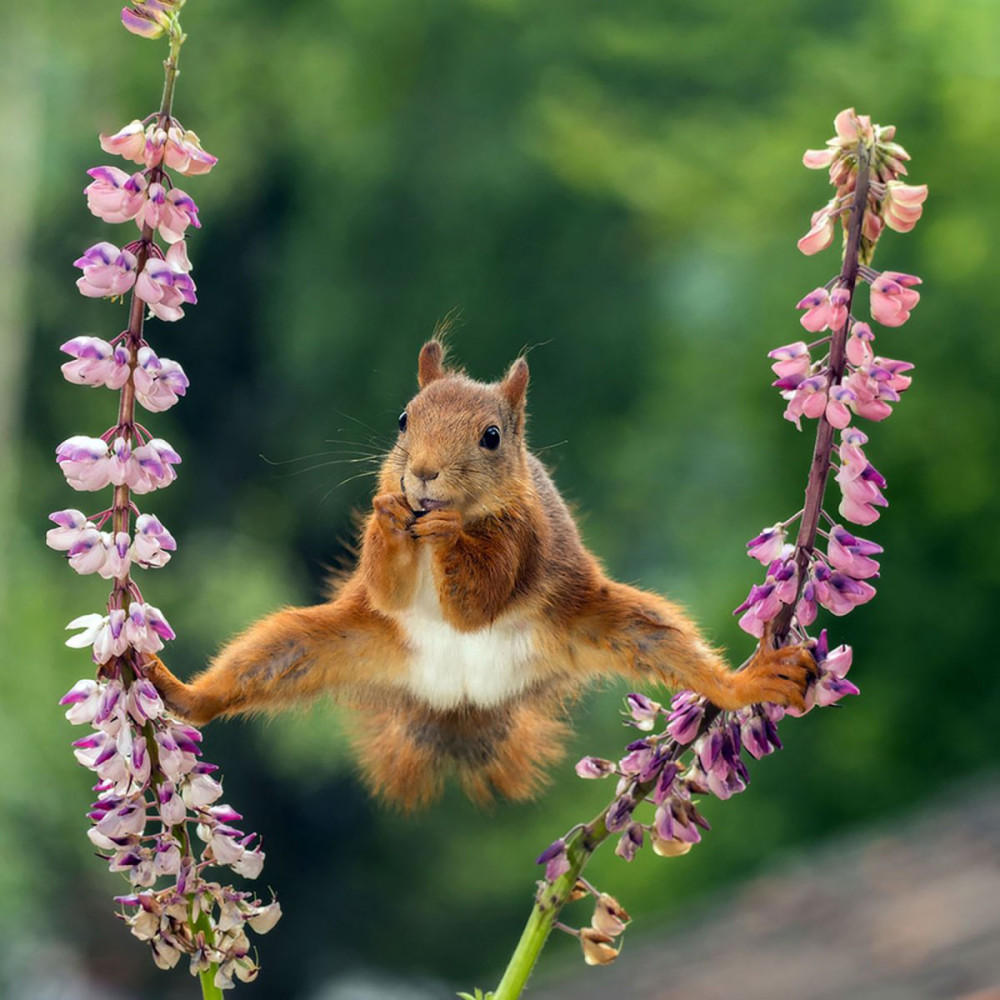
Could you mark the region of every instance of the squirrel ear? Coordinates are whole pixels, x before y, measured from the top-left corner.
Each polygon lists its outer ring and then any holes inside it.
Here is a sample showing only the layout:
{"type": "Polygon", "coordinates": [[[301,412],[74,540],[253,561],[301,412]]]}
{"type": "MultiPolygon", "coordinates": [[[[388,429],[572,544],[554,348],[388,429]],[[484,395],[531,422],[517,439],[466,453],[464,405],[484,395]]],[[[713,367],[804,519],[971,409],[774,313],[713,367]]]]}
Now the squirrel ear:
{"type": "Polygon", "coordinates": [[[529,369],[526,361],[522,356],[513,363],[501,385],[501,392],[512,409],[519,410],[523,405],[529,378],[529,369]]]}
{"type": "Polygon", "coordinates": [[[440,341],[436,340],[429,340],[421,349],[418,361],[418,385],[422,389],[431,382],[444,376],[445,372],[443,365],[444,349],[440,341]]]}

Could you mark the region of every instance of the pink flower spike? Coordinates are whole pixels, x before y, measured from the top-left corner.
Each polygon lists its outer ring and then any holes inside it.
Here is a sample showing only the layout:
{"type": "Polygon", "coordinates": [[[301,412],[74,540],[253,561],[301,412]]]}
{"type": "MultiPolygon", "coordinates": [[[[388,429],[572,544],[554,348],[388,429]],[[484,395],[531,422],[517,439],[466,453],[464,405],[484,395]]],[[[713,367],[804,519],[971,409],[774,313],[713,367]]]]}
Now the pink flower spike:
{"type": "Polygon", "coordinates": [[[217,162],[217,158],[206,152],[202,149],[199,138],[195,132],[189,130],[183,131],[176,125],[172,125],[168,132],[164,155],[165,162],[168,167],[188,176],[197,175],[209,172],[217,162]]]}
{"type": "Polygon", "coordinates": [[[798,240],[797,245],[800,251],[806,255],[813,255],[829,247],[833,241],[835,227],[833,218],[825,211],[821,211],[814,220],[811,228],[806,235],[798,240]]]}
{"type": "Polygon", "coordinates": [[[146,142],[144,125],[138,120],[134,120],[111,136],[103,134],[99,136],[101,148],[108,153],[121,156],[125,159],[143,165],[146,142]]]}
{"type": "Polygon", "coordinates": [[[121,250],[109,243],[103,242],[89,248],[83,256],[74,261],[74,266],[83,269],[83,276],[77,280],[76,284],[81,293],[88,297],[106,297],[113,298],[124,295],[135,283],[137,259],[132,253],[126,250],[121,250]]]}
{"type": "Polygon", "coordinates": [[[146,181],[141,172],[130,175],[115,167],[103,166],[90,169],[86,172],[94,181],[83,190],[87,196],[88,208],[94,215],[109,223],[122,223],[134,218],[142,211],[146,181]]]}

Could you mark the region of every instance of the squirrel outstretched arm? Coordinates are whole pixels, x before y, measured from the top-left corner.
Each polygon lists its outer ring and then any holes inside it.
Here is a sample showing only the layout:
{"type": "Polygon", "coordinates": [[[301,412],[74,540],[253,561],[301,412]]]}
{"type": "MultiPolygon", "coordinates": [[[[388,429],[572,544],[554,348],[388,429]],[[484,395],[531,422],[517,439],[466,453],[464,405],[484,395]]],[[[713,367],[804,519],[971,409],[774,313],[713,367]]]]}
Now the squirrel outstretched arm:
{"type": "Polygon", "coordinates": [[[443,346],[434,339],[419,354],[419,391],[400,418],[400,437],[383,464],[377,494],[363,532],[359,566],[325,604],[270,614],[230,642],[204,672],[185,685],[154,657],[149,674],[172,711],[200,725],[219,715],[280,709],[324,691],[361,710],[359,747],[362,764],[373,787],[405,805],[433,797],[445,765],[451,765],[471,794],[479,798],[494,790],[516,798],[532,794],[541,779],[541,766],[559,756],[564,735],[563,703],[586,685],[616,673],[641,683],[694,689],[725,710],[763,701],[799,706],[816,664],[804,647],[760,648],[745,669],[734,673],[680,608],[665,598],[610,580],[580,539],[574,520],[544,468],[523,443],[528,365],[520,358],[500,384],[481,384],[443,366],[443,346]]]}

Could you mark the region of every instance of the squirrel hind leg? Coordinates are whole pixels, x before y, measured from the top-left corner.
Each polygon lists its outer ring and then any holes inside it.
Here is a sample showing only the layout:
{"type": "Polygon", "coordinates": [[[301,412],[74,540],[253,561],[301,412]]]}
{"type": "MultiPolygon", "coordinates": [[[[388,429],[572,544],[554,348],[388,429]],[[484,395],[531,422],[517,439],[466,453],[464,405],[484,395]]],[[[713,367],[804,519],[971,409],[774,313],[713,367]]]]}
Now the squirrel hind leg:
{"type": "Polygon", "coordinates": [[[509,721],[509,728],[502,741],[497,744],[492,759],[480,767],[460,767],[459,775],[463,788],[472,800],[480,804],[490,803],[494,794],[513,801],[523,801],[535,798],[549,782],[548,768],[564,757],[566,742],[570,733],[568,725],[555,715],[551,715],[535,707],[521,706],[513,711],[509,721]]]}
{"type": "Polygon", "coordinates": [[[412,738],[405,720],[392,711],[364,715],[360,726],[353,739],[359,763],[366,783],[372,792],[384,801],[407,812],[412,812],[430,804],[440,796],[443,786],[443,772],[437,757],[431,748],[417,744],[412,738]]]}

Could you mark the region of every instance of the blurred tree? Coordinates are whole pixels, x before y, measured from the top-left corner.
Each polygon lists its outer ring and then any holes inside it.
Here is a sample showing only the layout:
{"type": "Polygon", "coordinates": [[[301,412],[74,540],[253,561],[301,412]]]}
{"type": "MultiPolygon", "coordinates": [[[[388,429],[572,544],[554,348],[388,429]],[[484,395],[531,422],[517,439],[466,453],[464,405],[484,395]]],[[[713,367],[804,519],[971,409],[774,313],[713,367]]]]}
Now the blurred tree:
{"type": "MultiPolygon", "coordinates": [[[[532,347],[531,438],[582,510],[585,535],[618,576],[665,590],[691,606],[722,642],[746,645],[727,616],[755,576],[741,555],[744,540],[797,505],[809,448],[782,419],[763,353],[798,336],[793,302],[815,284],[816,267],[793,246],[826,190],[797,160],[828,136],[832,114],[848,104],[896,125],[932,198],[913,240],[886,239],[877,261],[925,278],[925,298],[904,332],[884,334],[885,349],[918,361],[917,379],[897,418],[879,432],[872,456],[889,477],[892,508],[872,534],[887,548],[879,599],[852,617],[850,632],[863,699],[790,729],[788,752],[756,769],[751,793],[709,814],[716,828],[704,847],[678,864],[598,858],[595,873],[640,919],[676,908],[763,863],[770,852],[932,794],[960,773],[995,765],[1000,683],[983,662],[997,590],[996,490],[998,341],[991,333],[999,292],[991,273],[1000,84],[995,65],[1000,19],[994,3],[763,1],[759,4],[495,0],[192,3],[177,114],[205,123],[201,138],[224,165],[198,188],[204,230],[190,240],[201,302],[180,326],[157,329],[157,349],[183,363],[193,383],[185,404],[157,419],[157,429],[185,455],[178,484],[153,507],[181,542],[175,563],[150,586],[180,635],[170,662],[193,671],[224,637],[276,604],[318,600],[327,566],[348,557],[352,512],[369,498],[366,457],[379,455],[413,386],[416,350],[441,316],[460,310],[453,351],[475,376],[494,377],[523,346],[532,347]]],[[[115,881],[87,856],[85,782],[65,746],[73,736],[53,703],[88,668],[58,641],[64,622],[103,600],[42,547],[45,513],[73,502],[50,460],[60,439],[107,426],[109,399],[61,383],[57,345],[76,333],[108,334],[104,309],[75,295],[71,261],[99,232],[77,190],[98,155],[94,136],[152,108],[159,79],[151,52],[116,28],[116,14],[55,0],[19,8],[2,50],[7,108],[25,152],[6,191],[38,184],[32,239],[14,246],[28,267],[4,270],[9,290],[33,304],[24,369],[15,348],[16,317],[3,320],[4,373],[15,407],[17,512],[8,529],[0,751],[12,765],[0,789],[0,848],[27,863],[3,866],[0,935],[8,969],[57,940],[93,955],[91,975],[145,997],[182,995],[190,983],[154,974],[105,911],[115,881]],[[39,98],[37,127],[16,102],[39,98]]],[[[268,876],[286,904],[286,919],[268,939],[261,991],[282,977],[304,997],[329,975],[362,965],[485,985],[514,941],[530,897],[536,850],[600,804],[602,793],[560,770],[544,801],[480,814],[455,795],[427,815],[399,818],[370,803],[353,778],[338,714],[325,705],[298,717],[211,726],[212,756],[225,765],[228,794],[268,839],[268,876]]],[[[621,743],[613,691],[578,707],[578,750],[609,753],[621,743]]]]}

